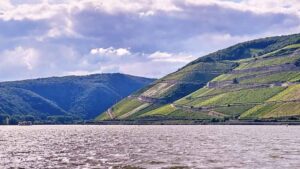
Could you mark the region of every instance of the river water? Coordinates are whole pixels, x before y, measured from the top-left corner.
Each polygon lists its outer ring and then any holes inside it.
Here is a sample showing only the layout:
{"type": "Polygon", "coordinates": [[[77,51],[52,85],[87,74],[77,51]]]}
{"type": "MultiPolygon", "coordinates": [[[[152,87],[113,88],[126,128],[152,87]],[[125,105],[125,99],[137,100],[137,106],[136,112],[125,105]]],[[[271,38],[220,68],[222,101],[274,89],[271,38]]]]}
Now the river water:
{"type": "Polygon", "coordinates": [[[0,168],[31,168],[71,168],[128,168],[132,167],[151,168],[169,168],[173,167],[182,168],[261,168],[269,169],[293,168],[300,168],[300,126],[184,126],[81,126],[0,126],[0,168]]]}

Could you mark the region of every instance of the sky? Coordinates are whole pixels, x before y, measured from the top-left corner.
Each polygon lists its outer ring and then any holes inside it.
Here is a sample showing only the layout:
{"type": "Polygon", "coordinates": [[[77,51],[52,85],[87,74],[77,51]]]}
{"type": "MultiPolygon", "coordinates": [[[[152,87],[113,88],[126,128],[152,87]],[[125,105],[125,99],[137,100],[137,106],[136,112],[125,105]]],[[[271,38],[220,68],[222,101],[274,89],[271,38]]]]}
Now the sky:
{"type": "Polygon", "coordinates": [[[300,33],[300,0],[190,0],[0,0],[0,81],[6,81],[55,76],[80,75],[99,73],[114,73],[119,72],[133,75],[158,78],[174,71],[191,61],[204,55],[240,42],[262,37],[296,33],[300,33]]]}

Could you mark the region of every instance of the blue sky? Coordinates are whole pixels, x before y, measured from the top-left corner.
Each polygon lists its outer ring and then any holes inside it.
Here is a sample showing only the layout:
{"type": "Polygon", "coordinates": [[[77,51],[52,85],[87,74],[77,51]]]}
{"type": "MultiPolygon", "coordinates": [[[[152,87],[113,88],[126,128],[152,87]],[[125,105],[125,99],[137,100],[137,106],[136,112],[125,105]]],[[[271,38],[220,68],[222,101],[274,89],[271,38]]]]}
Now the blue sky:
{"type": "Polygon", "coordinates": [[[229,1],[223,0],[108,0],[7,0],[0,0],[0,81],[13,80],[53,76],[80,75],[99,73],[118,72],[147,77],[161,77],[177,69],[191,61],[206,54],[236,43],[261,37],[296,33],[300,33],[300,0],[233,0],[229,1]]]}

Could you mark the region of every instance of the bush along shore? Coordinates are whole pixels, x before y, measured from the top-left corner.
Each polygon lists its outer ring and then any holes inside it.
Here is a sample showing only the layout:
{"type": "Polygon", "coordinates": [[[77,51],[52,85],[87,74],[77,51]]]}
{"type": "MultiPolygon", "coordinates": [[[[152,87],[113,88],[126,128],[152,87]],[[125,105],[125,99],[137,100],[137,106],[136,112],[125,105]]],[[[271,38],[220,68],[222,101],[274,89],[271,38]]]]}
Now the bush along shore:
{"type": "Polygon", "coordinates": [[[115,120],[91,121],[86,122],[83,124],[94,125],[300,125],[300,116],[299,118],[295,117],[291,117],[278,119],[260,119],[238,120],[232,120],[228,118],[218,119],[220,118],[204,119],[185,119],[175,118],[169,119],[153,117],[153,118],[142,119],[120,120],[117,119],[115,120]]]}

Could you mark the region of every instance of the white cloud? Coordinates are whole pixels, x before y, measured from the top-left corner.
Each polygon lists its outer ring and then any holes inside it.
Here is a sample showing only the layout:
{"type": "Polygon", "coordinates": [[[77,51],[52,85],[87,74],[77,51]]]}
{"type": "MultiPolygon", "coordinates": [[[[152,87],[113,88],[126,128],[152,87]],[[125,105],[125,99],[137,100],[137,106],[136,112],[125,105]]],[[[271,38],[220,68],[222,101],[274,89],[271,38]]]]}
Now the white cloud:
{"type": "Polygon", "coordinates": [[[300,5],[299,0],[247,0],[243,0],[236,2],[232,1],[220,0],[212,0],[208,1],[204,0],[187,0],[183,1],[187,4],[198,5],[214,5],[221,6],[225,8],[228,8],[236,10],[245,11],[250,11],[258,14],[269,13],[286,13],[300,16],[300,10],[299,12],[300,5]]]}
{"type": "Polygon", "coordinates": [[[151,16],[155,15],[155,12],[151,10],[145,12],[141,12],[139,13],[140,17],[144,17],[151,16]]]}
{"type": "Polygon", "coordinates": [[[271,13],[275,12],[286,13],[295,14],[299,16],[300,14],[300,10],[299,12],[300,5],[299,0],[262,0],[264,1],[258,0],[246,0],[241,3],[243,6],[243,8],[248,8],[252,10],[252,11],[263,12],[271,12],[271,13]]]}
{"type": "Polygon", "coordinates": [[[38,65],[39,59],[39,54],[35,49],[31,48],[24,48],[19,46],[12,50],[7,50],[2,53],[0,57],[0,65],[2,71],[6,69],[13,70],[13,69],[18,67],[21,68],[21,67],[25,69],[26,70],[32,70],[38,65]]]}
{"type": "Polygon", "coordinates": [[[21,77],[24,78],[30,78],[30,74],[27,73],[30,72],[36,71],[36,68],[39,66],[40,56],[38,51],[32,48],[27,48],[21,47],[19,46],[14,49],[10,50],[6,50],[1,53],[0,54],[0,79],[2,80],[6,80],[17,79],[21,77]]]}
{"type": "Polygon", "coordinates": [[[191,55],[177,54],[172,54],[170,53],[157,51],[157,52],[150,54],[148,58],[152,61],[157,62],[161,62],[178,63],[187,63],[192,61],[196,59],[197,57],[191,55]]]}
{"type": "Polygon", "coordinates": [[[106,72],[119,72],[152,77],[160,77],[175,70],[198,57],[213,51],[224,48],[239,42],[261,37],[285,34],[296,33],[300,31],[300,5],[299,0],[263,0],[246,0],[242,1],[210,0],[111,0],[39,0],[18,1],[0,0],[0,80],[77,74],[77,75],[106,72]]]}
{"type": "Polygon", "coordinates": [[[12,6],[12,5],[3,10],[3,15],[0,16],[3,20],[21,20],[26,19],[37,20],[44,19],[52,17],[61,12],[61,10],[65,10],[63,6],[54,5],[50,5],[46,3],[42,3],[40,4],[33,4],[35,5],[29,4],[24,4],[16,6],[12,6]]]}
{"type": "Polygon", "coordinates": [[[282,0],[245,0],[240,2],[217,0],[184,0],[180,1],[176,0],[163,0],[165,1],[157,0],[138,0],[134,1],[130,0],[81,0],[74,1],[72,0],[60,1],[55,1],[51,3],[47,1],[42,1],[39,3],[27,3],[13,4],[8,0],[1,0],[0,5],[0,9],[3,13],[0,17],[5,20],[15,20],[30,19],[35,20],[51,18],[63,14],[69,15],[86,9],[92,9],[109,13],[109,14],[124,13],[134,13],[141,16],[151,16],[160,11],[167,12],[185,12],[185,10],[181,4],[197,6],[213,6],[215,5],[236,10],[245,11],[250,11],[256,13],[287,13],[300,16],[300,10],[299,12],[300,5],[299,0],[288,0],[290,1],[282,0]]]}
{"type": "Polygon", "coordinates": [[[71,19],[68,17],[63,17],[65,16],[61,17],[61,18],[51,22],[49,25],[50,25],[50,29],[48,30],[46,34],[39,36],[36,37],[36,40],[40,41],[44,41],[45,39],[52,38],[70,37],[77,38],[81,38],[81,35],[75,32],[73,27],[73,23],[71,19]]]}
{"type": "Polygon", "coordinates": [[[107,56],[123,56],[130,55],[131,53],[128,49],[124,48],[120,48],[116,49],[112,47],[108,47],[110,48],[95,48],[90,50],[90,54],[94,55],[107,56]]]}
{"type": "Polygon", "coordinates": [[[62,13],[66,13],[70,14],[76,12],[86,9],[92,8],[99,11],[103,11],[111,14],[123,12],[138,13],[136,14],[143,13],[147,15],[152,14],[156,11],[164,11],[168,12],[173,11],[180,11],[180,8],[176,6],[173,0],[164,0],[166,1],[154,0],[150,1],[146,0],[140,0],[136,1],[128,0],[84,0],[72,1],[74,0],[61,1],[61,3],[50,3],[47,1],[42,1],[39,3],[25,3],[13,4],[6,0],[1,0],[0,5],[0,10],[3,10],[4,14],[0,16],[3,20],[15,20],[30,19],[34,20],[45,19],[58,15],[62,13]]]}
{"type": "Polygon", "coordinates": [[[1,13],[3,9],[3,11],[7,9],[11,9],[12,7],[12,6],[9,0],[1,0],[0,3],[0,11],[1,13]]]}
{"type": "Polygon", "coordinates": [[[66,72],[73,71],[75,72],[84,68],[83,70],[89,71],[88,67],[81,64],[81,56],[75,51],[71,48],[63,46],[59,47],[54,46],[53,50],[49,49],[49,53],[41,53],[44,51],[42,46],[39,50],[34,48],[29,47],[19,46],[13,49],[6,50],[0,53],[0,81],[9,80],[16,80],[41,77],[58,76],[64,75],[66,72]]]}
{"type": "Polygon", "coordinates": [[[172,55],[168,53],[164,52],[157,51],[159,52],[156,52],[150,55],[149,58],[154,60],[165,59],[172,57],[172,55]]]}

